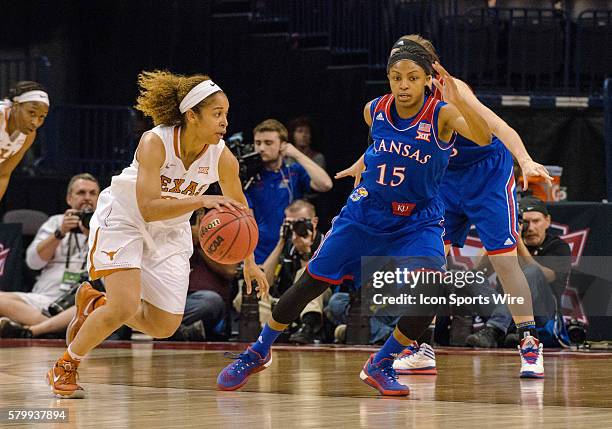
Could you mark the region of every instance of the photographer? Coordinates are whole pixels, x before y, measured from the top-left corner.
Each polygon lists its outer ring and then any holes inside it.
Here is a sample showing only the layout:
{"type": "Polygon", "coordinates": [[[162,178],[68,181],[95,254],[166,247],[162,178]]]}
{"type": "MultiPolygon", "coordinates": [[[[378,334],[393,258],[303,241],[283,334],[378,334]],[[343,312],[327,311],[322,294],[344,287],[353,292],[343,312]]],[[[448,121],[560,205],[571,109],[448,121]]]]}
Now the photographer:
{"type": "MultiPolygon", "coordinates": [[[[542,341],[555,336],[559,332],[550,332],[557,313],[557,304],[566,286],[571,268],[571,251],[569,245],[549,231],[551,218],[544,202],[534,197],[525,197],[520,202],[520,211],[523,219],[520,228],[522,232],[522,240],[517,240],[517,252],[520,259],[522,269],[528,282],[532,296],[535,320],[539,335],[542,341]]],[[[498,343],[505,335],[512,322],[512,317],[506,305],[497,305],[487,321],[484,329],[467,337],[467,344],[476,347],[496,347],[498,343]]],[[[517,343],[521,339],[515,338],[514,334],[506,339],[506,343],[517,343]]]]}
{"type": "Polygon", "coordinates": [[[328,174],[312,160],[289,143],[287,130],[278,120],[268,119],[257,125],[254,129],[254,136],[255,150],[260,154],[263,166],[256,180],[245,193],[259,228],[259,240],[255,253],[255,259],[258,264],[263,263],[274,248],[279,238],[279,230],[283,222],[285,208],[294,201],[301,198],[312,189],[318,192],[326,192],[332,188],[332,181],[328,174]],[[290,165],[284,160],[288,157],[293,158],[296,162],[290,165]]]}
{"type": "MultiPolygon", "coordinates": [[[[100,189],[97,179],[86,173],[73,176],[68,184],[66,202],[70,208],[65,213],[50,217],[40,228],[26,253],[26,263],[32,270],[42,270],[31,293],[15,292],[0,292],[0,316],[5,316],[0,324],[2,328],[6,327],[9,320],[28,327],[42,323],[50,319],[42,312],[48,312],[49,306],[82,281],[82,276],[86,276],[86,259],[88,251],[87,245],[91,215],[96,206],[100,189]]],[[[66,327],[72,314],[66,313],[60,320],[66,319],[66,327]]]]}
{"type": "MultiPolygon", "coordinates": [[[[318,219],[313,205],[303,200],[295,200],[284,210],[285,216],[281,229],[280,236],[277,244],[263,264],[263,268],[271,287],[270,294],[278,299],[288,288],[292,286],[298,273],[305,268],[308,261],[321,242],[322,235],[317,229],[318,219]]],[[[289,337],[289,341],[305,344],[314,342],[314,337],[322,326],[323,300],[325,295],[321,295],[307,305],[300,315],[301,324],[299,330],[289,337]]]]}

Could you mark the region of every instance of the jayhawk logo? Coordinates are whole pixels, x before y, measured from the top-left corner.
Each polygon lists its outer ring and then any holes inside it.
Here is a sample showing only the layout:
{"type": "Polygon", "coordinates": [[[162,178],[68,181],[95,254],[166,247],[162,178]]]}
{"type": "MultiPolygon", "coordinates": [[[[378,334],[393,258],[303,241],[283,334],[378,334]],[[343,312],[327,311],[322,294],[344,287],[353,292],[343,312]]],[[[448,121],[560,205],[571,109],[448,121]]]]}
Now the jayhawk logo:
{"type": "Polygon", "coordinates": [[[354,189],[350,196],[350,199],[354,202],[356,202],[360,200],[360,199],[368,196],[368,192],[365,188],[361,187],[357,187],[359,188],[354,189]]]}

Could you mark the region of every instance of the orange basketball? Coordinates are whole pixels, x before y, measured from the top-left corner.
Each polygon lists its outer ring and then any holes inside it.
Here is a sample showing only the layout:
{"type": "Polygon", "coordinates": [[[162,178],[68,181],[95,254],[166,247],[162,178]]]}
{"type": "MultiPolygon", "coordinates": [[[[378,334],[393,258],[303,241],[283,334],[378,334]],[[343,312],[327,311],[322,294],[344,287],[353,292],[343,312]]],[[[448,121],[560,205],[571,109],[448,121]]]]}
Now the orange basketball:
{"type": "Polygon", "coordinates": [[[220,263],[227,264],[237,263],[243,260],[254,251],[258,241],[258,230],[257,225],[252,215],[245,211],[235,210],[231,210],[227,208],[213,209],[201,218],[199,226],[199,238],[200,244],[206,255],[215,261],[220,263]]]}

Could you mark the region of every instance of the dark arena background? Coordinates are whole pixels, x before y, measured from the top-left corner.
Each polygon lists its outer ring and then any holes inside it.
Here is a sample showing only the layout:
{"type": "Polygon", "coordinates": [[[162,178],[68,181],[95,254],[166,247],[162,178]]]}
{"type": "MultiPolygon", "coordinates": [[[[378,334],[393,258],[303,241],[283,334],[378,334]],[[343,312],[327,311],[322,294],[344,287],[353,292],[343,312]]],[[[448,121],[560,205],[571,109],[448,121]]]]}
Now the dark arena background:
{"type": "MultiPolygon", "coordinates": [[[[488,426],[511,427],[612,427],[612,205],[612,66],[612,0],[89,0],[1,0],[0,5],[0,97],[4,98],[18,81],[38,81],[48,92],[51,107],[33,145],[12,173],[0,206],[0,427],[73,427],[411,427],[488,426]],[[566,242],[571,251],[571,272],[557,297],[556,321],[568,333],[567,340],[545,345],[545,379],[519,379],[520,354],[501,339],[493,347],[470,347],[465,338],[487,328],[487,317],[474,311],[459,315],[439,315],[418,342],[433,345],[437,360],[437,375],[399,375],[401,383],[411,386],[409,397],[383,398],[358,379],[364,361],[382,345],[393,329],[376,339],[371,319],[361,311],[359,290],[347,282],[329,292],[347,294],[343,321],[334,319],[326,297],[315,330],[293,342],[305,322],[295,321],[273,346],[274,363],[237,392],[218,391],[217,375],[230,361],[223,352],[240,352],[257,337],[274,304],[243,295],[242,269],[234,267],[230,276],[211,269],[222,289],[223,313],[215,324],[185,322],[170,339],[159,339],[125,327],[87,355],[78,371],[87,398],[78,400],[55,398],[44,376],[65,349],[66,324],[38,332],[38,326],[54,315],[19,321],[8,293],[32,292],[42,268],[29,266],[27,250],[46,218],[66,212],[66,188],[73,175],[91,172],[103,189],[131,162],[142,134],[154,125],[135,108],[138,92],[137,77],[143,70],[168,70],[177,74],[207,74],[222,88],[231,103],[225,140],[239,159],[244,186],[260,179],[246,154],[253,152],[254,126],[271,117],[287,126],[294,118],[309,117],[313,149],[323,155],[333,189],[310,196],[318,217],[317,229],[325,234],[353,191],[353,178],[334,179],[334,175],[357,161],[371,142],[363,116],[364,103],[390,92],[386,69],[390,50],[399,36],[418,33],[435,45],[442,65],[455,77],[467,82],[480,101],[516,130],[533,160],[548,167],[554,178],[552,186],[530,180],[530,187],[543,201],[552,221],[549,230],[566,242]]],[[[463,248],[452,248],[448,266],[476,269],[468,260],[483,251],[483,244],[473,227],[463,248]]],[[[56,286],[67,291],[65,271],[61,268],[56,286]]],[[[73,305],[75,288],[64,296],[69,302],[60,314],[73,305]]]]}

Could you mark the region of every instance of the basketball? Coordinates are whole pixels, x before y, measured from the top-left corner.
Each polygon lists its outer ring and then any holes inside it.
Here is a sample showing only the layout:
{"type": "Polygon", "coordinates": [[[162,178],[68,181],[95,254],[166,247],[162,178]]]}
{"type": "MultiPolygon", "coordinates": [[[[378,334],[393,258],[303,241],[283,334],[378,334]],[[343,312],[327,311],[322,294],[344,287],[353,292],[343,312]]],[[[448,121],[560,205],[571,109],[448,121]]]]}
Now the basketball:
{"type": "Polygon", "coordinates": [[[232,210],[225,208],[213,209],[201,218],[199,226],[199,238],[200,244],[206,255],[215,261],[224,264],[228,264],[237,263],[243,260],[254,251],[258,241],[258,230],[257,225],[252,215],[246,211],[232,210]]]}

